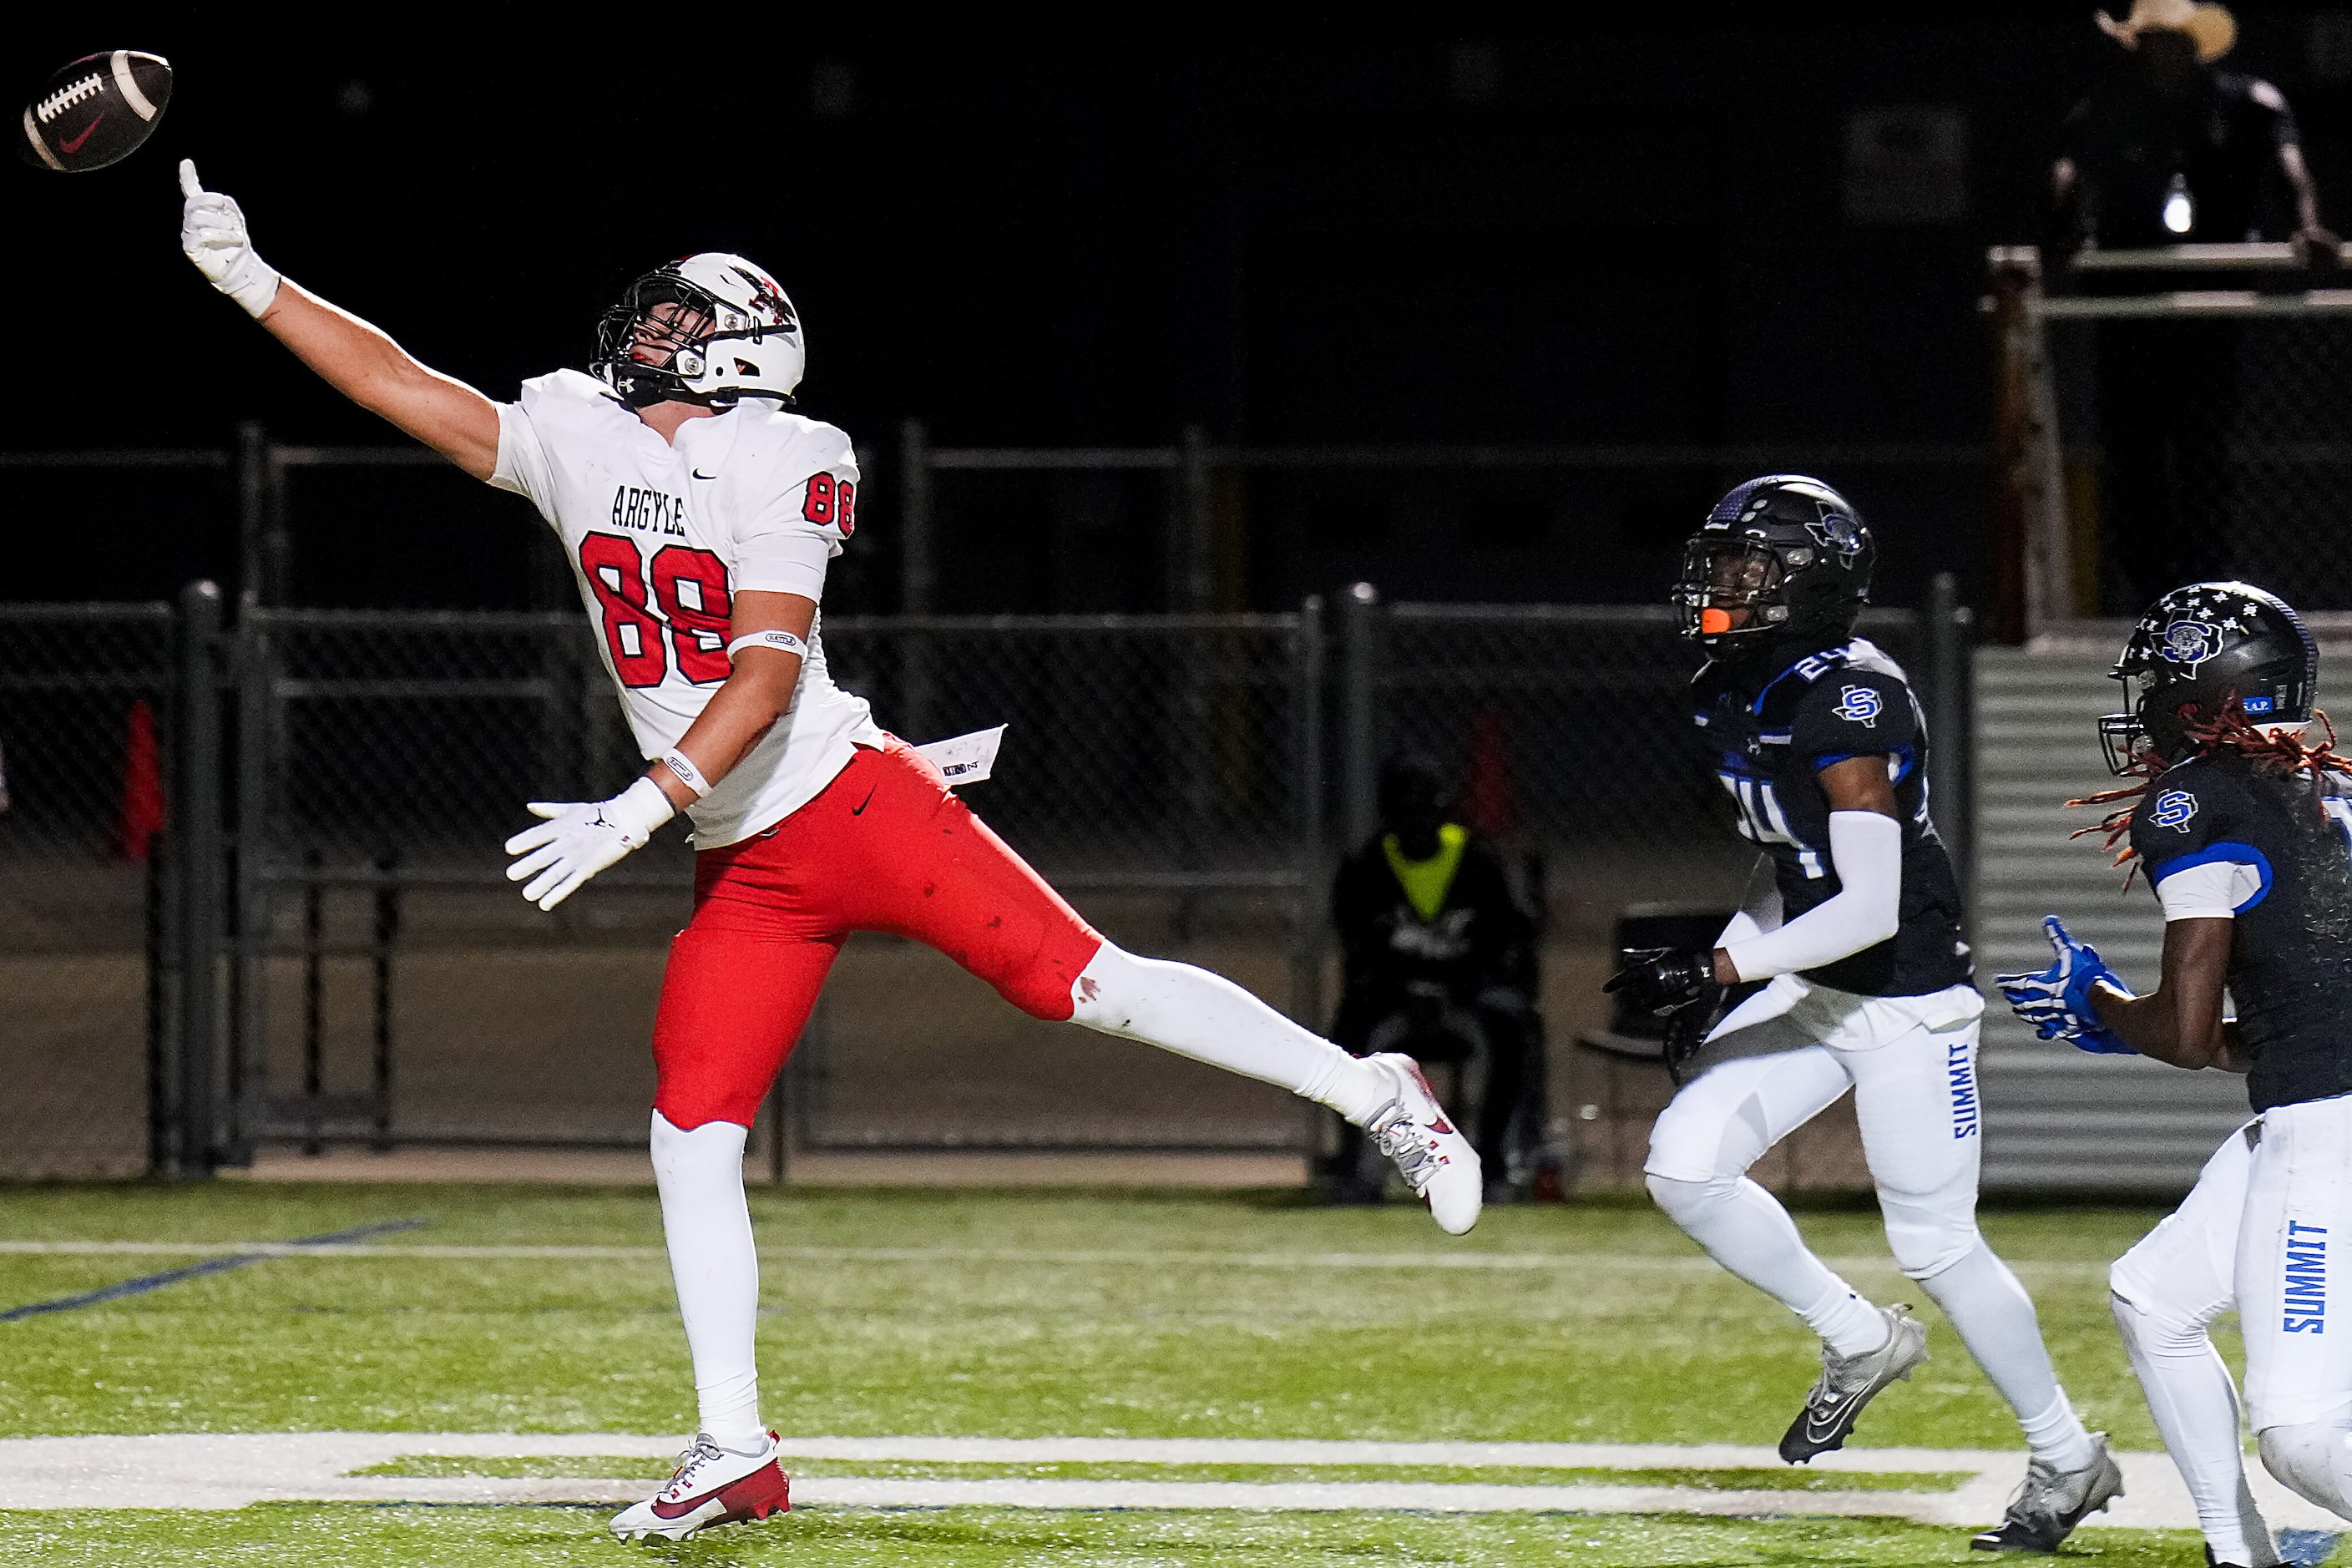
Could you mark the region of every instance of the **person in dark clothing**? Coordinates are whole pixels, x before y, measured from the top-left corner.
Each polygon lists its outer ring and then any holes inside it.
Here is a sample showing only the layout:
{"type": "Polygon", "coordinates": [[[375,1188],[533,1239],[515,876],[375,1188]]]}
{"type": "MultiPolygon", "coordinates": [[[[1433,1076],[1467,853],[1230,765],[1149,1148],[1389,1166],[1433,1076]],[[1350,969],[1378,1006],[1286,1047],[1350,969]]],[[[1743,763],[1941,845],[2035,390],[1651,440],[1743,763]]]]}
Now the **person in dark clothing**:
{"type": "MultiPolygon", "coordinates": [[[[1380,831],[1342,861],[1332,888],[1332,912],[1341,946],[1344,984],[1329,1037],[1354,1055],[1400,1051],[1430,1065],[1464,1063],[1483,1055],[1486,1074],[1475,1110],[1475,1137],[1494,1200],[1508,1194],[1507,1159],[1514,1121],[1528,1096],[1530,1068],[1540,1040],[1534,920],[1523,906],[1498,857],[1461,826],[1447,820],[1449,801],[1439,770],[1421,758],[1398,758],[1383,765],[1379,785],[1380,831]]],[[[1377,1181],[1357,1176],[1351,1147],[1343,1147],[1339,1196],[1369,1202],[1378,1196],[1377,1181]]]]}
{"type": "MultiPolygon", "coordinates": [[[[2043,246],[2045,285],[2068,288],[2070,258],[2085,246],[2111,248],[2290,240],[2305,266],[2334,268],[2341,244],[2320,222],[2318,200],[2290,103],[2272,82],[2213,66],[2233,45],[2236,26],[2223,7],[2181,0],[2139,0],[2123,23],[2101,14],[2099,23],[2124,48],[2115,70],[2068,115],[2052,174],[2051,226],[2043,246]]],[[[2099,366],[2097,412],[2105,459],[2101,488],[2111,574],[2106,608],[2127,613],[2181,580],[2221,575],[2232,569],[2237,524],[2226,509],[2232,451],[2240,441],[2246,327],[2234,320],[2178,320],[2101,321],[2093,332],[2099,366]]]]}
{"type": "Polygon", "coordinates": [[[2234,42],[2234,26],[2222,7],[2180,0],[2140,0],[2124,23],[2101,15],[2100,23],[2126,50],[2117,70],[2077,104],[2065,122],[2052,179],[2059,258],[2086,242],[2110,247],[2291,239],[2309,259],[2335,260],[2339,242],[2319,222],[2317,192],[2304,157],[2293,110],[2276,86],[2262,79],[2212,68],[2234,42]]]}

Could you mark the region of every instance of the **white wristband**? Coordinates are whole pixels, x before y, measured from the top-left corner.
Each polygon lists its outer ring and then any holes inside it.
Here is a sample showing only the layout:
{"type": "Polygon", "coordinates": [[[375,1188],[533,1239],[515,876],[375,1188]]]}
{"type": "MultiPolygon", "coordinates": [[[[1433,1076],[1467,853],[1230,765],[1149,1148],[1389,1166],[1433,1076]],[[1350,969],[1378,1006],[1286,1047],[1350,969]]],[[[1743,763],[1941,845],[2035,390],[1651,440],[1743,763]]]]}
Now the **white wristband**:
{"type": "Polygon", "coordinates": [[[780,628],[750,633],[730,642],[726,649],[730,658],[745,647],[761,647],[794,655],[805,659],[808,654],[807,644],[799,637],[780,628]]]}
{"type": "Polygon", "coordinates": [[[681,752],[674,749],[666,752],[659,760],[693,795],[697,800],[707,797],[712,787],[696,765],[681,752]]]}

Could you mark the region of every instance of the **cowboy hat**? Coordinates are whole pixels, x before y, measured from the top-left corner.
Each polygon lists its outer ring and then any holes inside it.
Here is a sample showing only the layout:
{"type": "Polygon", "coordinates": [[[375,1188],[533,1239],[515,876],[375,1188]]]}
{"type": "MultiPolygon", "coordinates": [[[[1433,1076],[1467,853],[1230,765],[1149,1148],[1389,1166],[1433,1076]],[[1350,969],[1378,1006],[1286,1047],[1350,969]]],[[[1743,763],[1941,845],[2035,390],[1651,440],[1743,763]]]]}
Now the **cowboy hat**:
{"type": "Polygon", "coordinates": [[[2145,30],[2158,29],[2184,32],[2193,39],[2200,63],[2210,63],[2228,53],[2236,38],[2236,25],[2231,12],[2221,5],[2197,3],[2193,0],[2135,0],[2128,16],[2120,23],[2103,11],[2095,14],[2100,28],[2128,48],[2136,47],[2138,34],[2145,30]]]}

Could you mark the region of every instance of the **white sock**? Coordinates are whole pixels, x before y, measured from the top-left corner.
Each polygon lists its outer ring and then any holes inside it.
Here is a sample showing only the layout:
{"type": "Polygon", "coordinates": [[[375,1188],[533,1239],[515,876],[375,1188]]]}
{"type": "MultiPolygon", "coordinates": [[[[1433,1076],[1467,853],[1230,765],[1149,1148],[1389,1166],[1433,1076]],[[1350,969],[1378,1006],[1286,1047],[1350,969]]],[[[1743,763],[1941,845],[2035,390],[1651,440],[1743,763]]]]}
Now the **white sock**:
{"type": "Polygon", "coordinates": [[[759,1416],[754,1340],[758,1301],[758,1266],[740,1172],[748,1129],[731,1122],[715,1121],[684,1131],[656,1111],[651,1121],[651,1155],[659,1191],[666,1242],[694,1371],[700,1430],[725,1449],[750,1454],[764,1445],[767,1435],[759,1416]]]}
{"type": "Polygon", "coordinates": [[[2217,1561],[2253,1568],[2269,1568],[2282,1562],[2252,1497],[2242,1461],[2239,1401],[2231,1373],[2202,1324],[2183,1325],[2163,1320],[2119,1295],[2111,1297],[2112,1310],[2155,1423],[2195,1505],[2204,1538],[2217,1561]]]}
{"type": "Polygon", "coordinates": [[[1744,1175],[1695,1183],[1650,1173],[1646,1184],[1660,1207],[1722,1267],[1786,1305],[1843,1355],[1864,1354],[1885,1346],[1889,1333],[1884,1316],[1808,1250],[1787,1211],[1765,1190],[1744,1175]]]}
{"type": "Polygon", "coordinates": [[[1192,965],[1131,955],[1107,941],[1073,985],[1073,1021],[1097,1031],[1132,1039],[1286,1089],[1329,1108],[1359,1125],[1387,1105],[1391,1092],[1380,1073],[1285,1016],[1229,980],[1192,965]]]}
{"type": "Polygon", "coordinates": [[[1919,1282],[1951,1322],[1970,1354],[2016,1414],[2033,1456],[2068,1471],[2089,1464],[2093,1452],[2089,1435],[2057,1384],[2031,1299],[2005,1264],[1979,1239],[1958,1261],[1919,1282]]]}
{"type": "Polygon", "coordinates": [[[2272,1475],[2307,1501],[2352,1521],[2352,1431],[2340,1422],[2314,1423],[2270,1427],[2259,1434],[2258,1446],[2263,1463],[2272,1475]]]}

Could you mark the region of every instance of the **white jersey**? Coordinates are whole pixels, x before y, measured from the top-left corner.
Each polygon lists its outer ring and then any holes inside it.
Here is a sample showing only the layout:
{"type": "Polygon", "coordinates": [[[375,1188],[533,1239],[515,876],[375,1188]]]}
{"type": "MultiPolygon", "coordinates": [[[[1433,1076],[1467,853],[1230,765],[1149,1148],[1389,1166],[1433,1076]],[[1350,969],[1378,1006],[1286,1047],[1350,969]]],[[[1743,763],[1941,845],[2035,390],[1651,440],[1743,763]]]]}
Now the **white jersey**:
{"type": "MultiPolygon", "coordinates": [[[[595,379],[568,369],[524,383],[517,404],[499,405],[500,438],[493,485],[530,498],[560,537],[640,752],[650,762],[677,745],[728,675],[731,595],[744,590],[792,593],[820,601],[827,565],[854,528],[857,471],[849,440],[840,430],[751,399],[712,417],[688,419],[668,443],[595,379]]],[[[810,801],[851,760],[854,745],[883,743],[866,703],[834,684],[814,626],[792,707],[699,803],[688,807],[698,847],[723,847],[765,829],[810,801]]]]}

